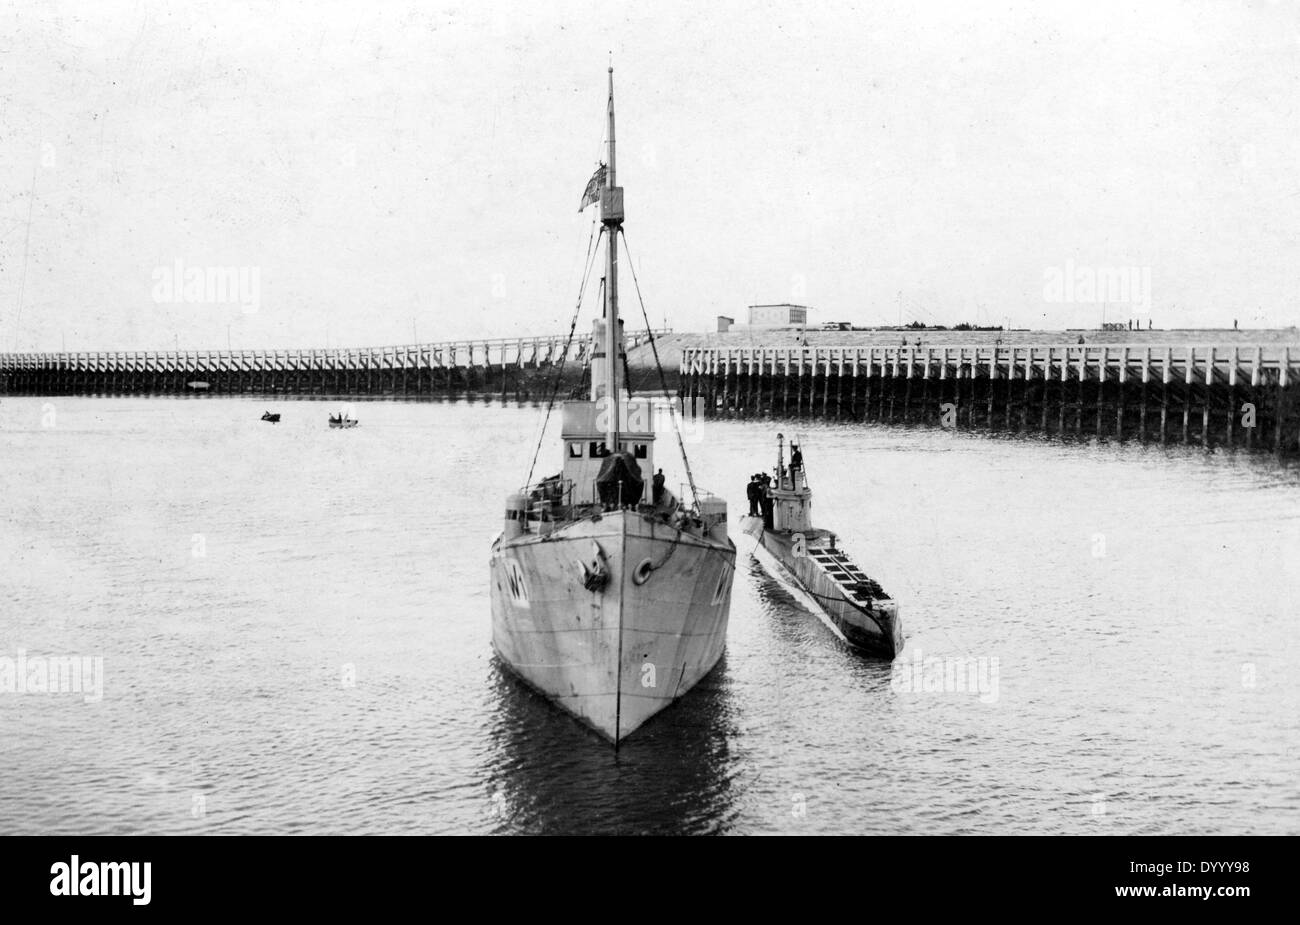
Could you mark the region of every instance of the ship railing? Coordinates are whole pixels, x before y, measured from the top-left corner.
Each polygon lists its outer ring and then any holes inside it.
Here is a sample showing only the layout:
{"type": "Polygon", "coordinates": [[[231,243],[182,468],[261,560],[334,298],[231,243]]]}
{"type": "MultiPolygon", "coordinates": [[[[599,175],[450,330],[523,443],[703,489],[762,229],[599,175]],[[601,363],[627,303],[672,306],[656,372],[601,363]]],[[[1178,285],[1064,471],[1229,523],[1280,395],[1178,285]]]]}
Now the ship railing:
{"type": "MultiPolygon", "coordinates": [[[[580,485],[572,479],[557,479],[536,483],[520,492],[528,499],[525,508],[525,530],[533,530],[533,525],[546,524],[538,529],[543,533],[548,532],[556,526],[584,519],[594,512],[606,512],[618,509],[637,509],[648,511],[660,509],[664,506],[644,501],[634,505],[608,505],[601,502],[597,481],[593,479],[580,485]]],[[[686,513],[679,500],[686,495],[687,488],[682,484],[676,497],[669,491],[665,492],[673,501],[673,507],[686,513]]],[[[726,502],[709,492],[700,492],[701,502],[707,497],[724,511],[726,502]]]]}
{"type": "MultiPolygon", "coordinates": [[[[702,502],[706,500],[713,501],[720,501],[725,503],[725,499],[721,496],[714,492],[696,484],[695,489],[695,496],[702,502]]],[[[682,488],[684,492],[689,492],[689,485],[682,482],[682,488]]]]}
{"type": "MultiPolygon", "coordinates": [[[[525,510],[525,529],[545,534],[559,526],[587,517],[594,510],[602,510],[599,502],[584,500],[576,494],[578,486],[574,480],[568,479],[546,480],[522,491],[528,500],[525,510]]],[[[594,482],[591,495],[595,497],[594,482]]]]}
{"type": "MultiPolygon", "coordinates": [[[[719,524],[725,523],[727,519],[727,503],[725,499],[713,492],[695,485],[694,495],[698,503],[698,516],[707,529],[719,524]]],[[[687,488],[683,486],[683,492],[687,488]]]]}
{"type": "Polygon", "coordinates": [[[787,491],[795,491],[809,488],[804,467],[794,468],[786,466],[779,471],[774,487],[778,490],[787,491]]]}
{"type": "Polygon", "coordinates": [[[601,501],[597,481],[593,479],[579,484],[575,480],[559,478],[543,480],[520,490],[525,499],[523,530],[549,533],[558,526],[587,518],[595,512],[606,512],[617,509],[635,509],[647,513],[655,513],[673,521],[684,517],[683,524],[693,523],[706,529],[726,521],[727,501],[714,492],[695,486],[694,495],[698,500],[698,508],[686,504],[683,500],[691,496],[691,486],[680,482],[676,495],[667,489],[659,502],[643,500],[635,504],[609,506],[601,501]]]}
{"type": "Polygon", "coordinates": [[[572,507],[574,481],[566,479],[547,480],[525,488],[522,492],[527,500],[526,510],[526,521],[532,522],[551,521],[558,519],[556,515],[572,507]]]}

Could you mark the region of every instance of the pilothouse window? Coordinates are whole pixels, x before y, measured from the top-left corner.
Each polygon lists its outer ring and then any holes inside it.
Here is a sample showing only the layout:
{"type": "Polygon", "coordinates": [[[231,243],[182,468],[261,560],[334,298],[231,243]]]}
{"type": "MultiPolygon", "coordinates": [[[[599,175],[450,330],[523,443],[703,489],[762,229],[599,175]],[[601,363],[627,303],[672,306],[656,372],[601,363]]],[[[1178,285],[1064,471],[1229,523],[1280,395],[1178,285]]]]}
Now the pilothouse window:
{"type": "Polygon", "coordinates": [[[583,458],[583,450],[581,442],[570,442],[568,445],[569,458],[578,459],[583,458]]]}
{"type": "Polygon", "coordinates": [[[602,458],[610,455],[605,442],[602,441],[598,442],[591,442],[589,445],[589,456],[593,458],[602,458]]]}

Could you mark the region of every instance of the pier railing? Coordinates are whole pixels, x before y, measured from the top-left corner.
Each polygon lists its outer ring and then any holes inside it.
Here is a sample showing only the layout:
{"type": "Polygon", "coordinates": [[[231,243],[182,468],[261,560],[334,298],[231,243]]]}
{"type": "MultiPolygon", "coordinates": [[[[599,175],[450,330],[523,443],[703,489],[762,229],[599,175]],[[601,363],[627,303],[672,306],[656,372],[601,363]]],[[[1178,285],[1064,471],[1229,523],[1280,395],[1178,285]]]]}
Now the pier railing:
{"type": "MultiPolygon", "coordinates": [[[[481,367],[539,368],[565,359],[583,363],[591,352],[590,335],[577,336],[569,344],[567,334],[536,337],[481,339],[361,348],[312,348],[285,350],[119,351],[109,352],[29,352],[0,354],[0,373],[26,371],[117,373],[152,373],[275,372],[355,370],[424,370],[481,367]]],[[[648,337],[645,331],[627,333],[628,350],[639,345],[648,337]]],[[[657,330],[656,337],[670,331],[657,330]]]]}
{"type": "Polygon", "coordinates": [[[956,344],[927,346],[800,346],[687,347],[682,352],[681,395],[702,407],[706,415],[819,417],[845,420],[932,424],[948,429],[973,426],[1063,434],[1167,439],[1170,435],[1188,442],[1254,446],[1294,452],[1300,447],[1300,407],[1294,386],[1300,363],[1300,343],[1246,344],[956,344]]]}
{"type": "Polygon", "coordinates": [[[1241,381],[1257,386],[1266,380],[1286,388],[1293,380],[1300,365],[1300,346],[1272,344],[1248,345],[1061,344],[1057,345],[976,345],[824,347],[783,347],[685,348],[681,368],[684,377],[730,375],[799,376],[805,375],[918,379],[980,378],[1013,380],[1149,382],[1222,383],[1234,385],[1241,381]]]}

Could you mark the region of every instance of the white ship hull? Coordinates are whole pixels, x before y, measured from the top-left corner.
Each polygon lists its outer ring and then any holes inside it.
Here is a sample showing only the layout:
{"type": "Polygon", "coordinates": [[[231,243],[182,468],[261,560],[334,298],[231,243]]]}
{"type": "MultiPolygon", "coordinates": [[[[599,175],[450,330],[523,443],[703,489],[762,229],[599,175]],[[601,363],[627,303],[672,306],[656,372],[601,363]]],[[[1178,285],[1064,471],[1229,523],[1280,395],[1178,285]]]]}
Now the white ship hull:
{"type": "Polygon", "coordinates": [[[494,649],[509,668],[567,712],[616,744],[688,691],[716,665],[724,650],[735,556],[733,542],[683,533],[654,517],[626,509],[567,524],[545,536],[529,533],[495,541],[491,551],[491,591],[494,649]],[[591,591],[584,583],[584,570],[597,557],[608,577],[603,586],[591,591]]]}

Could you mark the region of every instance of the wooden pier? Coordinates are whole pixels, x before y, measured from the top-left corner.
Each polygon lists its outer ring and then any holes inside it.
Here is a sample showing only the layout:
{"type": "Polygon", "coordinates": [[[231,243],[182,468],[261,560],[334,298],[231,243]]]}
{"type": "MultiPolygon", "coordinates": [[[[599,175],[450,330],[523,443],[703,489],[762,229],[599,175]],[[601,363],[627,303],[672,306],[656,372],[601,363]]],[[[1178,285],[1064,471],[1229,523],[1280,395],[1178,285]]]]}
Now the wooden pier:
{"type": "MultiPolygon", "coordinates": [[[[353,395],[434,395],[469,391],[506,392],[537,385],[544,377],[526,375],[530,371],[549,370],[564,360],[574,376],[579,376],[591,353],[590,336],[557,336],[471,340],[366,348],[222,351],[32,353],[0,354],[0,392],[41,395],[86,394],[248,393],[252,394],[353,395]]],[[[647,338],[647,333],[628,334],[629,350],[647,338]]]]}
{"type": "Polygon", "coordinates": [[[1300,434],[1294,399],[1296,377],[1300,370],[1300,345],[1284,344],[1138,344],[956,344],[929,346],[705,347],[684,349],[681,364],[681,393],[713,414],[731,416],[819,417],[835,419],[929,423],[947,427],[983,426],[1065,433],[1171,438],[1206,443],[1237,442],[1295,451],[1300,434]]]}

